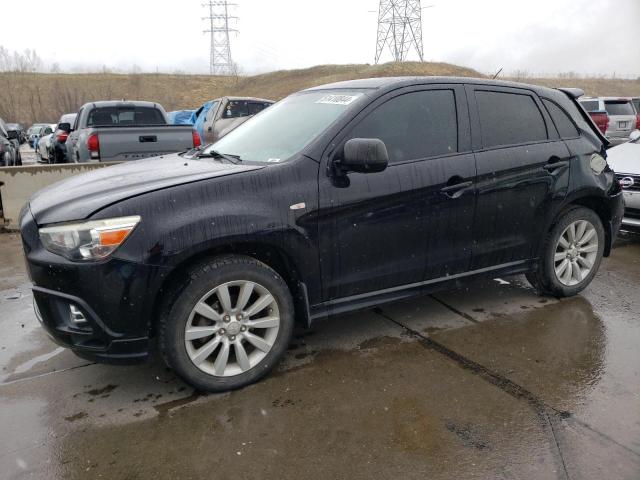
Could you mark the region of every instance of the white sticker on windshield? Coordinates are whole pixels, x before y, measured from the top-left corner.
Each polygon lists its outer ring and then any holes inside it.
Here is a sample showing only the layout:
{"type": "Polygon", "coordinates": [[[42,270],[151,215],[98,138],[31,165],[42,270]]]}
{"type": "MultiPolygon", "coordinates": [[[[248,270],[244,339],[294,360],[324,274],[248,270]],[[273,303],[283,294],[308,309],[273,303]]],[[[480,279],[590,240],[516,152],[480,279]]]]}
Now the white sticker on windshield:
{"type": "Polygon", "coordinates": [[[335,94],[331,95],[327,95],[319,99],[314,103],[321,104],[348,105],[358,98],[358,96],[350,95],[338,95],[335,94]]]}
{"type": "Polygon", "coordinates": [[[271,163],[278,163],[282,160],[279,158],[270,158],[266,160],[268,161],[266,162],[271,163]]]}

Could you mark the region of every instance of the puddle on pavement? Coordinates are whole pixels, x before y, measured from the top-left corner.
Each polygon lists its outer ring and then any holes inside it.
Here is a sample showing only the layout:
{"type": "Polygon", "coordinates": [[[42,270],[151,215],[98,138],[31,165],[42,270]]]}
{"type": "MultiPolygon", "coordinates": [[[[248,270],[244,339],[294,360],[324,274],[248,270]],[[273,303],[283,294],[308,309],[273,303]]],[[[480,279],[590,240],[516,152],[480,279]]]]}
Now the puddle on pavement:
{"type": "Polygon", "coordinates": [[[160,416],[126,425],[95,428],[89,426],[73,432],[56,442],[56,453],[68,478],[120,478],[135,472],[136,478],[207,478],[214,472],[223,472],[230,478],[425,478],[477,478],[525,476],[541,478],[550,475],[558,468],[552,447],[535,412],[527,406],[460,369],[453,363],[413,342],[382,339],[378,342],[369,342],[363,350],[319,352],[313,362],[239,391],[221,395],[211,395],[187,407],[166,411],[160,416]]]}
{"type": "Polygon", "coordinates": [[[566,411],[637,452],[640,444],[640,383],[637,373],[640,357],[637,346],[640,341],[640,324],[631,325],[616,316],[605,323],[585,298],[578,296],[539,309],[499,318],[460,329],[434,333],[433,339],[469,359],[526,388],[548,405],[560,411],[566,411]]]}

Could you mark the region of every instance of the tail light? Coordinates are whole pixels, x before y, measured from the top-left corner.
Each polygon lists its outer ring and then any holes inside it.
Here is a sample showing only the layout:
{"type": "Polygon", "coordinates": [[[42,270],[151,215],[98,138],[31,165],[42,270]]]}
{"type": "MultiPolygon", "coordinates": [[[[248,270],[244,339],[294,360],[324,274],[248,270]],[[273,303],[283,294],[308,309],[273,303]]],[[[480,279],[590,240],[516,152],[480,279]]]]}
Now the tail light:
{"type": "Polygon", "coordinates": [[[638,113],[637,116],[636,129],[640,130],[640,113],[638,113]]]}
{"type": "Polygon", "coordinates": [[[87,142],[87,147],[89,151],[91,159],[100,159],[100,146],[99,137],[97,133],[93,133],[88,137],[87,142]]]}
{"type": "Polygon", "coordinates": [[[609,119],[608,114],[604,113],[596,113],[598,112],[590,114],[594,122],[601,132],[605,134],[607,129],[609,125],[609,119]]]}
{"type": "Polygon", "coordinates": [[[202,142],[199,134],[196,130],[192,130],[193,147],[196,148],[200,146],[201,146],[202,142]]]}
{"type": "Polygon", "coordinates": [[[59,134],[58,134],[56,138],[59,143],[64,143],[67,141],[68,137],[69,134],[67,132],[63,132],[59,134]]]}

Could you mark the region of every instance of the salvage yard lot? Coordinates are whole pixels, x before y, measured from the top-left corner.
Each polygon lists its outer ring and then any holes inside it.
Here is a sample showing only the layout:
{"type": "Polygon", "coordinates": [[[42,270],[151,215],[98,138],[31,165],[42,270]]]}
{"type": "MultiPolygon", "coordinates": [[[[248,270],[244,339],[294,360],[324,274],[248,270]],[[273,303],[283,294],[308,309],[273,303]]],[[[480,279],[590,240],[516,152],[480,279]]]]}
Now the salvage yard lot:
{"type": "Polygon", "coordinates": [[[0,469],[3,478],[195,478],[419,478],[636,479],[640,477],[640,308],[640,237],[624,234],[590,286],[581,296],[563,300],[539,297],[520,277],[472,283],[469,287],[328,320],[295,335],[284,364],[263,381],[242,390],[219,395],[201,395],[186,386],[156,358],[142,366],[120,367],[92,364],[53,344],[37,324],[17,234],[0,234],[0,417],[0,469]]]}

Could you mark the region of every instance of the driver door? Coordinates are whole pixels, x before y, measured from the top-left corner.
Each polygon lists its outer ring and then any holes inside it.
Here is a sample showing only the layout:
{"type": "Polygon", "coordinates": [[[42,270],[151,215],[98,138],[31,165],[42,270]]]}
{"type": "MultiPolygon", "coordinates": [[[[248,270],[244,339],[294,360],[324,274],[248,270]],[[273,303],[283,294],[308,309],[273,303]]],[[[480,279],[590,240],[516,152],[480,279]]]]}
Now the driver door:
{"type": "Polygon", "coordinates": [[[327,154],[320,172],[320,205],[319,236],[324,299],[335,304],[401,290],[408,286],[419,286],[427,280],[466,271],[470,264],[474,205],[473,183],[475,176],[475,162],[471,149],[469,120],[463,87],[455,85],[425,85],[398,90],[376,100],[347,126],[336,144],[338,148],[327,154]],[[330,173],[330,163],[339,158],[342,145],[351,138],[380,138],[385,144],[390,157],[387,170],[377,173],[348,173],[343,180],[330,173]]]}

